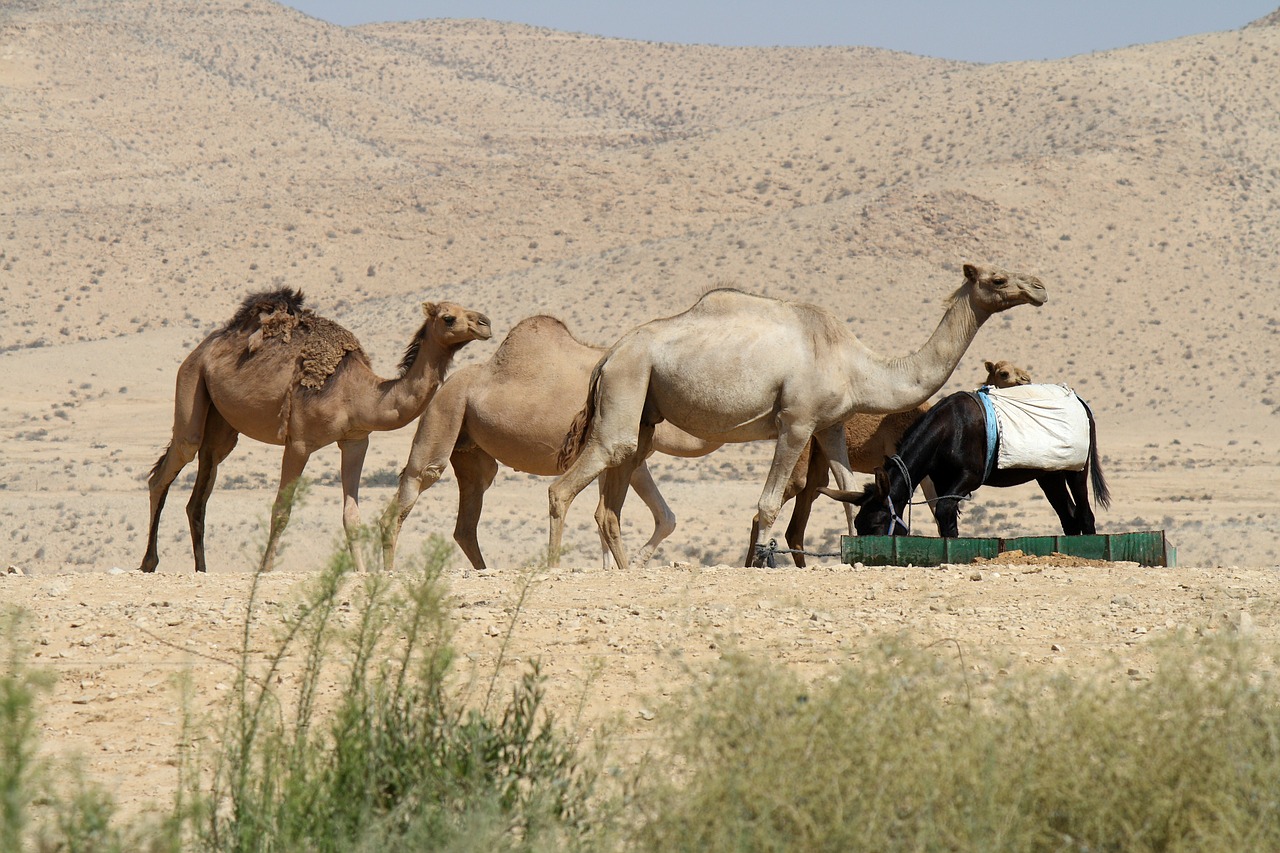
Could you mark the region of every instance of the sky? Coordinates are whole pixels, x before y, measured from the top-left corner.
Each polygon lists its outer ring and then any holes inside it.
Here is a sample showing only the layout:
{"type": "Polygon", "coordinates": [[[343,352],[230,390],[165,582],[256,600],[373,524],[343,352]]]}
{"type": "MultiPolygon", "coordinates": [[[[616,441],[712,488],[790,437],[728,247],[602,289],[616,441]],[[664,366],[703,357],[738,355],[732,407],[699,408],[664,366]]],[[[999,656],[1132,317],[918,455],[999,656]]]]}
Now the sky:
{"type": "Polygon", "coordinates": [[[1280,0],[629,0],[340,0],[283,0],[284,4],[317,18],[341,25],[436,18],[481,18],[524,23],[572,32],[649,41],[736,46],[861,46],[885,48],[933,57],[982,62],[1053,59],[1208,32],[1236,29],[1280,7],[1280,0]]]}

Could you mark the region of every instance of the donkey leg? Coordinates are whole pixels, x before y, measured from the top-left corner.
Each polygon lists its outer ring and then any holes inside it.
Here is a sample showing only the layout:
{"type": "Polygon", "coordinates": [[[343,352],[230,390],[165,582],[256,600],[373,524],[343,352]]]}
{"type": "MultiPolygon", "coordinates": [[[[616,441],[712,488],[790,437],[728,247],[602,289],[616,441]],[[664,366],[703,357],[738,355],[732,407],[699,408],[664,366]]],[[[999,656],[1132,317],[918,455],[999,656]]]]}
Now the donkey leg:
{"type": "Polygon", "coordinates": [[[1038,483],[1053,509],[1059,518],[1062,529],[1065,535],[1077,535],[1081,533],[1081,526],[1077,516],[1079,508],[1073,502],[1071,497],[1068,493],[1066,479],[1061,472],[1050,472],[1036,478],[1038,483]]]}
{"type": "Polygon", "coordinates": [[[1091,535],[1096,534],[1096,519],[1088,496],[1088,469],[1077,472],[1068,472],[1065,480],[1074,502],[1074,518],[1079,533],[1091,535]]]}

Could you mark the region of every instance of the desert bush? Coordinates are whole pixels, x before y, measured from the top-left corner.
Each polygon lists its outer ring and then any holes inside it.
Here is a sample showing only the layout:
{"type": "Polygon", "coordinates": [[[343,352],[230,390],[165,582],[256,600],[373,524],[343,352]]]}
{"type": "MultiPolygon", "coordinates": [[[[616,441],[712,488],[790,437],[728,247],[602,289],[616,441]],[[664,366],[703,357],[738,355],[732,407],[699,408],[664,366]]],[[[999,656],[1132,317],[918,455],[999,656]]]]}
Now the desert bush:
{"type": "Polygon", "coordinates": [[[418,570],[353,577],[349,552],[338,549],[296,612],[288,618],[271,652],[259,663],[249,650],[262,644],[253,634],[255,596],[251,593],[238,678],[209,781],[193,771],[188,798],[200,806],[192,828],[194,846],[208,850],[534,850],[573,847],[590,835],[591,820],[587,805],[596,778],[593,767],[544,710],[542,681],[536,663],[529,667],[503,704],[449,688],[453,653],[442,573],[452,548],[437,537],[429,543],[418,570]],[[354,614],[354,627],[346,627],[337,615],[346,608],[354,614]],[[321,685],[339,683],[336,698],[324,697],[321,685]],[[292,660],[301,666],[284,677],[292,660]]]}
{"type": "Polygon", "coordinates": [[[1184,637],[1162,649],[1158,671],[1148,680],[1023,672],[974,685],[968,680],[985,667],[962,666],[955,656],[891,641],[812,685],[782,669],[739,656],[728,657],[708,681],[685,695],[672,736],[674,778],[649,781],[633,800],[641,811],[631,845],[635,850],[762,851],[766,850],[1255,851],[1280,849],[1280,695],[1273,680],[1260,674],[1253,650],[1236,641],[1190,642],[1184,637]]]}

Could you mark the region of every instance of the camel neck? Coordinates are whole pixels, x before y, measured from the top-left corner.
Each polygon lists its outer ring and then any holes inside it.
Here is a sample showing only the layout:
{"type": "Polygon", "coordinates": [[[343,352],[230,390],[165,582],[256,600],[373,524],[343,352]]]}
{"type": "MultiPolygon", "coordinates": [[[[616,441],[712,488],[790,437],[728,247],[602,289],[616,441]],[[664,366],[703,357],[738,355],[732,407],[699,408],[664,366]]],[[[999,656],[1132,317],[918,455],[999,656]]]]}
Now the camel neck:
{"type": "Polygon", "coordinates": [[[980,327],[990,315],[984,310],[975,308],[966,291],[961,291],[955,298],[927,342],[916,352],[907,356],[888,359],[886,366],[887,383],[885,398],[894,408],[887,410],[898,411],[908,409],[931,397],[946,383],[980,327]]]}
{"type": "Polygon", "coordinates": [[[370,418],[373,428],[381,430],[397,429],[419,416],[442,381],[452,360],[454,349],[444,347],[433,341],[423,341],[414,360],[399,378],[381,380],[379,384],[378,402],[370,418]]]}

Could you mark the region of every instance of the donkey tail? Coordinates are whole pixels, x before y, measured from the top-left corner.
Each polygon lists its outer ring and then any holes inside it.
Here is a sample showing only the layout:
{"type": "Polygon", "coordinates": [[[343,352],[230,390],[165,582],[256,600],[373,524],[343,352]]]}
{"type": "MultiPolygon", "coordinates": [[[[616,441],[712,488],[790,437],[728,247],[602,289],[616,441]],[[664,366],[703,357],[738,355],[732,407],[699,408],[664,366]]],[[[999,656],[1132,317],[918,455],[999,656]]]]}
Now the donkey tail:
{"type": "Polygon", "coordinates": [[[1093,485],[1095,505],[1105,508],[1109,508],[1111,504],[1111,496],[1102,470],[1097,446],[1096,425],[1091,409],[1086,404],[1085,408],[1088,416],[1090,432],[1089,469],[1093,485]]]}
{"type": "Polygon", "coordinates": [[[596,411],[596,400],[601,371],[602,362],[593,369],[585,405],[575,416],[563,441],[557,457],[557,469],[561,472],[566,471],[580,455],[596,411]]]}

